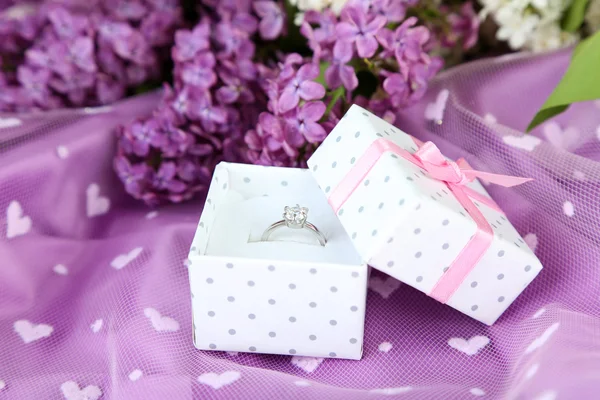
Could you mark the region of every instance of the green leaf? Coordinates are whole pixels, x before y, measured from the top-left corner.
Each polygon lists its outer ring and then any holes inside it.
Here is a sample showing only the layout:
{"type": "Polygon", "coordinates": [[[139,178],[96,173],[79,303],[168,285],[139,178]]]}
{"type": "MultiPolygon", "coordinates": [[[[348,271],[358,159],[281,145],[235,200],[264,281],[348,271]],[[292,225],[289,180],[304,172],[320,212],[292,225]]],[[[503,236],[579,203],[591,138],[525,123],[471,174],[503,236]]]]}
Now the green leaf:
{"type": "Polygon", "coordinates": [[[590,0],[573,0],[572,4],[567,11],[565,16],[562,22],[562,26],[563,30],[569,32],[573,33],[577,31],[581,26],[583,22],[587,5],[590,0]]]}
{"type": "Polygon", "coordinates": [[[325,73],[327,69],[330,65],[330,63],[324,61],[320,63],[320,72],[319,76],[315,79],[315,82],[319,83],[325,87],[326,87],[325,78],[325,73]]]}
{"type": "Polygon", "coordinates": [[[566,110],[570,104],[578,102],[600,99],[600,32],[581,42],[573,52],[571,62],[565,74],[531,122],[527,128],[528,132],[535,127],[546,120],[566,110]]]}
{"type": "Polygon", "coordinates": [[[338,101],[341,97],[345,95],[345,89],[342,85],[332,92],[331,99],[327,107],[324,115],[327,116],[338,101]]]}

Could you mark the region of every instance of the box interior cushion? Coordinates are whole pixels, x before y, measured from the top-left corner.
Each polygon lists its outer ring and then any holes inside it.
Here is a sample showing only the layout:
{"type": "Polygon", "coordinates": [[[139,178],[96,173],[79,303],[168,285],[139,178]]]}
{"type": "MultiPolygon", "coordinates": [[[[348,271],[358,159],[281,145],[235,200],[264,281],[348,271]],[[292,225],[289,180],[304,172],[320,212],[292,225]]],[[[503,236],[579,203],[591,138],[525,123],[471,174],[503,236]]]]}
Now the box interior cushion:
{"type": "Polygon", "coordinates": [[[361,258],[353,246],[352,241],[344,229],[308,170],[221,163],[215,176],[220,178],[219,184],[213,185],[219,193],[215,197],[212,185],[205,207],[212,216],[212,221],[207,230],[206,246],[202,255],[312,262],[323,262],[337,264],[362,265],[361,258]],[[297,204],[309,208],[308,221],[312,223],[326,236],[328,243],[324,247],[319,245],[315,236],[305,229],[298,230],[282,227],[273,232],[268,242],[261,241],[262,232],[273,223],[282,219],[284,205],[293,206],[297,204]]]}

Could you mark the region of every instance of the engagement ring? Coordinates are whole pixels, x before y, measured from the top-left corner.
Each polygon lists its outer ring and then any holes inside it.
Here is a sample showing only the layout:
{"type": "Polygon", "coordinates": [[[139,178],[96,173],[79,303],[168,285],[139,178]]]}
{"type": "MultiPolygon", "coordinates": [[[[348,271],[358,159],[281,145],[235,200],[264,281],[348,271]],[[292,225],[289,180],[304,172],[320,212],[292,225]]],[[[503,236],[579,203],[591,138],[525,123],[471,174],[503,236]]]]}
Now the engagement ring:
{"type": "Polygon", "coordinates": [[[307,221],[308,208],[297,205],[294,207],[285,206],[283,214],[283,220],[274,223],[266,229],[262,236],[262,241],[267,241],[272,233],[280,227],[287,227],[293,229],[307,229],[317,238],[321,246],[325,246],[327,241],[324,235],[311,223],[307,221]]]}

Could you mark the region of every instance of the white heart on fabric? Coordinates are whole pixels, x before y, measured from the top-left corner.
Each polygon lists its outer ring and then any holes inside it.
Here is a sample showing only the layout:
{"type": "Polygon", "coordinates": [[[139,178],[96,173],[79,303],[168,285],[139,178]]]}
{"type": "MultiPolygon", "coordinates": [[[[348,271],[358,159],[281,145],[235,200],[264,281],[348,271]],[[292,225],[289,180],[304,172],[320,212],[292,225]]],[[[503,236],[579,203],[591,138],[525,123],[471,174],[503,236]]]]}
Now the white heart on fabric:
{"type": "Polygon", "coordinates": [[[391,277],[387,277],[385,280],[377,276],[372,276],[369,280],[369,289],[379,294],[385,299],[389,298],[392,293],[400,287],[401,283],[400,281],[391,277]]]}
{"type": "Polygon", "coordinates": [[[96,107],[87,107],[83,108],[83,112],[86,114],[97,114],[104,113],[112,111],[113,107],[109,106],[100,106],[96,107]]]}
{"type": "Polygon", "coordinates": [[[22,121],[20,119],[12,117],[8,117],[10,118],[0,118],[0,129],[9,128],[10,128],[22,125],[22,121]]]}
{"type": "Polygon", "coordinates": [[[502,138],[503,142],[511,147],[523,150],[530,152],[534,150],[542,141],[537,137],[530,135],[515,136],[507,135],[502,138]]]}
{"type": "Polygon", "coordinates": [[[45,324],[34,324],[27,320],[18,320],[13,325],[15,332],[19,334],[23,341],[27,344],[50,336],[54,330],[52,326],[45,324]]]}
{"type": "Polygon", "coordinates": [[[32,224],[32,219],[28,216],[24,214],[21,204],[18,201],[14,200],[10,202],[6,212],[7,218],[7,225],[6,238],[11,239],[23,235],[27,233],[31,230],[32,224]]]}
{"type": "Polygon", "coordinates": [[[143,250],[143,247],[137,247],[127,253],[119,255],[111,261],[110,266],[118,270],[123,268],[140,255],[143,250]]]}
{"type": "Polygon", "coordinates": [[[5,381],[0,379],[0,391],[6,388],[7,385],[6,385],[5,381]]]}
{"type": "Polygon", "coordinates": [[[529,346],[525,349],[525,354],[531,353],[544,345],[552,336],[558,329],[560,325],[557,321],[549,327],[537,338],[533,340],[529,346]]]}
{"type": "Polygon", "coordinates": [[[442,89],[438,94],[435,102],[427,104],[425,111],[425,120],[433,121],[438,124],[442,124],[443,120],[443,116],[450,93],[447,89],[442,89]]]}
{"type": "Polygon", "coordinates": [[[534,364],[530,367],[528,369],[525,374],[525,379],[527,380],[532,378],[537,372],[539,368],[539,364],[537,363],[535,364],[534,364]]]}
{"type": "Polygon", "coordinates": [[[139,369],[134,369],[128,376],[128,377],[132,382],[136,381],[142,377],[143,376],[143,372],[139,369]]]}
{"type": "Polygon", "coordinates": [[[538,239],[536,234],[532,233],[528,233],[524,238],[524,240],[525,242],[532,251],[533,252],[535,252],[536,249],[538,244],[538,239]]]}
{"type": "Polygon", "coordinates": [[[600,139],[600,126],[598,126],[596,130],[596,136],[599,141],[600,139]]]}
{"type": "Polygon", "coordinates": [[[497,119],[494,115],[490,113],[486,113],[483,118],[485,122],[492,125],[497,123],[497,119]]]}
{"type": "Polygon", "coordinates": [[[305,387],[311,386],[310,382],[306,381],[295,381],[294,383],[296,386],[305,387]]]}
{"type": "Polygon", "coordinates": [[[153,219],[157,217],[158,216],[158,212],[156,211],[150,211],[152,212],[148,212],[145,217],[147,219],[153,219]]]}
{"type": "Polygon", "coordinates": [[[70,400],[96,400],[102,396],[102,392],[98,386],[92,385],[86,386],[85,388],[81,389],[78,384],[74,381],[66,381],[61,386],[61,390],[65,399],[70,400]]]}
{"type": "Polygon", "coordinates": [[[582,171],[576,170],[573,173],[574,180],[575,179],[579,181],[586,181],[586,175],[582,171]]]}
{"type": "Polygon", "coordinates": [[[163,332],[171,332],[178,331],[180,327],[179,323],[174,319],[170,317],[161,315],[160,312],[153,308],[144,308],[144,315],[149,318],[153,327],[156,331],[163,332]]]}
{"type": "Polygon", "coordinates": [[[93,322],[90,326],[91,329],[93,333],[98,333],[101,329],[103,325],[103,320],[101,319],[97,319],[97,320],[93,322]]]}
{"type": "Polygon", "coordinates": [[[575,213],[575,209],[573,204],[569,201],[565,201],[563,204],[563,211],[565,215],[569,217],[573,217],[575,213]]]}
{"type": "Polygon", "coordinates": [[[558,395],[556,391],[550,390],[549,390],[542,393],[533,400],[554,400],[556,399],[558,395]]]}
{"type": "Polygon", "coordinates": [[[61,264],[58,264],[53,267],[53,270],[56,274],[64,276],[68,275],[69,272],[67,267],[65,265],[61,264]]]}
{"type": "Polygon", "coordinates": [[[466,340],[463,338],[452,338],[448,340],[448,345],[453,348],[460,351],[468,356],[472,356],[476,354],[487,345],[490,343],[490,338],[483,336],[475,336],[470,339],[466,340]]]}
{"type": "Polygon", "coordinates": [[[60,159],[65,159],[69,156],[69,152],[68,148],[62,145],[58,145],[60,146],[57,146],[56,151],[57,154],[60,159]]]}
{"type": "Polygon", "coordinates": [[[484,396],[486,394],[485,391],[479,388],[471,388],[469,392],[474,396],[484,396]]]}
{"type": "Polygon", "coordinates": [[[110,207],[110,200],[106,197],[100,195],[100,186],[96,183],[91,183],[88,187],[86,191],[86,206],[87,216],[91,218],[97,216],[105,214],[109,211],[110,207]]]}
{"type": "Polygon", "coordinates": [[[217,390],[223,387],[231,384],[235,382],[240,379],[241,375],[239,371],[227,371],[220,374],[212,373],[207,373],[203,374],[198,377],[198,381],[203,384],[210,386],[214,389],[217,390]]]}
{"type": "Polygon", "coordinates": [[[379,351],[386,353],[388,353],[393,347],[393,345],[389,342],[382,342],[378,347],[379,351]]]}
{"type": "Polygon", "coordinates": [[[538,318],[546,312],[546,309],[544,308],[542,308],[538,310],[532,317],[534,319],[538,318]]]}
{"type": "Polygon", "coordinates": [[[295,356],[291,358],[291,363],[296,366],[308,373],[314,372],[324,360],[323,358],[305,357],[295,356]]]}
{"type": "Polygon", "coordinates": [[[576,145],[580,137],[580,133],[578,129],[574,127],[569,127],[563,130],[559,124],[554,121],[551,121],[543,125],[543,132],[547,140],[555,147],[567,150],[573,149],[576,145]]]}
{"type": "Polygon", "coordinates": [[[389,395],[393,395],[405,393],[411,391],[413,388],[409,386],[408,386],[403,387],[380,388],[370,390],[369,393],[376,394],[389,395]]]}

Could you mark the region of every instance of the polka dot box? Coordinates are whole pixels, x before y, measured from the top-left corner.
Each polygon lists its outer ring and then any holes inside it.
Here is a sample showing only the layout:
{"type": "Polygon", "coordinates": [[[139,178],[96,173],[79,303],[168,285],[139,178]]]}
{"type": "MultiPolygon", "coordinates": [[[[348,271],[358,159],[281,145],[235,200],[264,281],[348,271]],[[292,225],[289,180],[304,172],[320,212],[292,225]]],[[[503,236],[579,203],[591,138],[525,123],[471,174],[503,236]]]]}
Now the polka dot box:
{"type": "Polygon", "coordinates": [[[355,359],[361,359],[368,268],[308,170],[222,163],[217,166],[189,254],[188,267],[192,299],[194,344],[200,350],[248,352],[355,359]],[[297,204],[309,208],[308,221],[316,225],[329,241],[325,247],[321,246],[310,231],[284,228],[275,231],[268,242],[261,241],[262,234],[269,225],[282,219],[283,208],[297,204]]]}
{"type": "MultiPolygon", "coordinates": [[[[385,152],[370,170],[365,172],[360,182],[336,213],[362,258],[371,266],[429,295],[477,230],[477,225],[445,183],[434,179],[412,162],[391,152],[385,152]]],[[[543,268],[540,262],[502,212],[475,200],[474,203],[490,226],[493,236],[491,246],[449,298],[446,304],[475,319],[489,325],[493,324],[543,268]]],[[[354,104],[308,162],[309,168],[328,199],[367,149],[377,140],[387,139],[412,154],[417,151],[417,144],[410,136],[358,106],[354,104]]],[[[489,200],[489,195],[480,183],[476,180],[467,186],[489,200]]]]}

